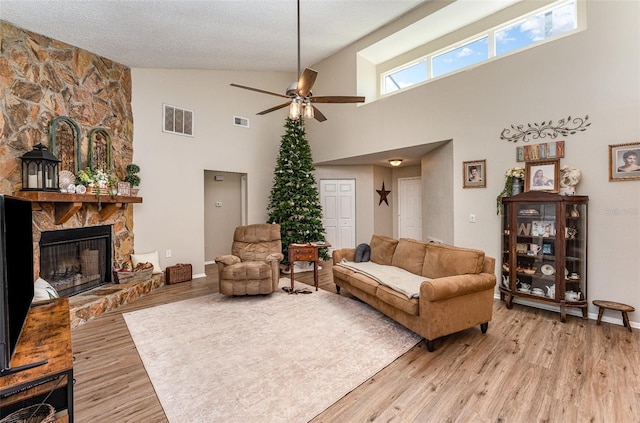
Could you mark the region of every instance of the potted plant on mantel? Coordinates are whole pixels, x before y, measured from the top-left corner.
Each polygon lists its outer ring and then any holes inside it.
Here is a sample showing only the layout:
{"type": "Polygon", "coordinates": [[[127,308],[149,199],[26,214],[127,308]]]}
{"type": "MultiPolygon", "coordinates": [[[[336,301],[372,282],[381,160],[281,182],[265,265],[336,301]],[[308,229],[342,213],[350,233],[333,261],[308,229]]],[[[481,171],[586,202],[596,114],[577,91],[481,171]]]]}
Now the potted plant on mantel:
{"type": "Polygon", "coordinates": [[[131,195],[137,196],[139,189],[135,187],[139,186],[141,179],[137,174],[140,170],[140,167],[133,163],[126,166],[125,171],[126,169],[126,175],[124,179],[126,183],[127,181],[131,186],[131,195]]]}
{"type": "Polygon", "coordinates": [[[92,169],[87,167],[86,169],[80,170],[76,176],[81,183],[87,187],[87,193],[94,193],[97,199],[98,209],[99,211],[101,208],[101,203],[100,196],[103,195],[112,194],[110,189],[118,180],[108,175],[110,174],[101,169],[92,169]]]}

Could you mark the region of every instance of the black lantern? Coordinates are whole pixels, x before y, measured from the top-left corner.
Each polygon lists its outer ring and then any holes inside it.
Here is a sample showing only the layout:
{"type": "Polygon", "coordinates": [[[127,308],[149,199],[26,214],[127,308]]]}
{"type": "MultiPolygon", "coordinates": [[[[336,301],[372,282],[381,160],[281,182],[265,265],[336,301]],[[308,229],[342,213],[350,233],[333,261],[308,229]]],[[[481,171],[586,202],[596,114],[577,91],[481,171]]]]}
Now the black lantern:
{"type": "Polygon", "coordinates": [[[27,191],[59,191],[58,184],[58,164],[60,160],[50,153],[45,145],[38,143],[32,151],[26,153],[21,157],[22,163],[22,190],[27,191]]]}

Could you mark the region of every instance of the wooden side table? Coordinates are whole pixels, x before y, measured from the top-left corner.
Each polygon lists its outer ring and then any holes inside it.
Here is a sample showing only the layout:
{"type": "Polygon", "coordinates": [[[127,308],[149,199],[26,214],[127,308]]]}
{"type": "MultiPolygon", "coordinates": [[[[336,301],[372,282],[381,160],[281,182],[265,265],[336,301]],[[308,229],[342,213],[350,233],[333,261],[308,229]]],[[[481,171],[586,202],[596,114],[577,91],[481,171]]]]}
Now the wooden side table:
{"type": "Polygon", "coordinates": [[[319,258],[318,249],[331,247],[330,243],[297,243],[289,244],[288,251],[290,269],[291,287],[291,292],[294,292],[294,261],[309,261],[314,263],[314,283],[316,291],[318,290],[318,264],[319,258]]]}
{"type": "MultiPolygon", "coordinates": [[[[60,392],[64,406],[67,410],[68,421],[72,423],[74,418],[73,397],[73,362],[69,307],[68,298],[59,298],[46,303],[33,306],[29,311],[23,331],[11,363],[12,368],[44,361],[44,364],[0,376],[0,418],[13,412],[13,408],[20,409],[33,398],[41,398],[53,391],[60,392]]],[[[59,412],[62,407],[55,407],[59,412]]]]}

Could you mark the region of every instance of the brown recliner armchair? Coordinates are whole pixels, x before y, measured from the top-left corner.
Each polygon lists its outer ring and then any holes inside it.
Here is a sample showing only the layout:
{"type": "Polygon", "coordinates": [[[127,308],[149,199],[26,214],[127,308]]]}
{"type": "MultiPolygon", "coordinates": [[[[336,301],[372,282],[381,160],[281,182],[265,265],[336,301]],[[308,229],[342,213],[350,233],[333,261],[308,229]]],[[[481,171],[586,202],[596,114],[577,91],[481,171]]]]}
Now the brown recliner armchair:
{"type": "Polygon", "coordinates": [[[275,291],[278,287],[280,271],[279,265],[283,258],[280,231],[280,224],[253,224],[245,226],[240,226],[235,229],[231,252],[231,255],[217,256],[215,260],[218,266],[219,284],[220,293],[226,295],[248,295],[269,294],[275,291]]]}

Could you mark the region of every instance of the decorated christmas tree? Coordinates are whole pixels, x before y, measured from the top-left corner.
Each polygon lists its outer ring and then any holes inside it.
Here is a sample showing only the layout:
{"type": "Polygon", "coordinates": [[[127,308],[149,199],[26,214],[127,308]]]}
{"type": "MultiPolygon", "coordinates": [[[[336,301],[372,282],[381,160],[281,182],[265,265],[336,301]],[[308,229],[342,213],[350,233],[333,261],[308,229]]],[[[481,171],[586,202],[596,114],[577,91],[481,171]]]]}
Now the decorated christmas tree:
{"type": "MultiPolygon", "coordinates": [[[[282,137],[274,175],[273,187],[270,194],[268,209],[270,223],[277,223],[281,225],[281,232],[282,246],[284,257],[283,264],[288,264],[288,245],[292,243],[302,243],[320,241],[325,241],[324,230],[322,223],[322,210],[315,178],[311,150],[305,137],[304,122],[302,118],[295,120],[287,118],[285,124],[286,132],[282,137]]],[[[327,249],[319,249],[320,259],[326,260],[330,258],[327,249]]]]}

